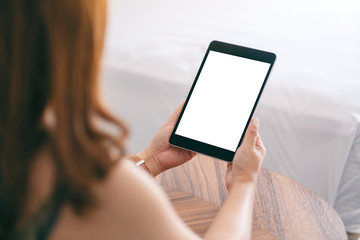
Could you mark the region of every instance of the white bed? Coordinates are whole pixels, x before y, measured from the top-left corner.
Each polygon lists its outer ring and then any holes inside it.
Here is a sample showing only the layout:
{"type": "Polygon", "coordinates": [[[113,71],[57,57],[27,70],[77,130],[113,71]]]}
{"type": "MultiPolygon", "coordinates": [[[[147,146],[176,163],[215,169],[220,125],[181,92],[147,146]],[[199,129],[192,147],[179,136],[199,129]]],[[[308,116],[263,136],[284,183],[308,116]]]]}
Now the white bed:
{"type": "Polygon", "coordinates": [[[208,44],[214,39],[275,52],[278,58],[256,113],[261,118],[261,134],[268,151],[264,166],[289,177],[305,185],[328,201],[337,210],[349,232],[360,232],[360,43],[360,1],[310,0],[297,1],[275,0],[228,0],[224,1],[206,0],[109,0],[109,16],[103,72],[103,88],[106,100],[115,113],[126,121],[132,132],[128,145],[128,151],[133,152],[139,151],[147,145],[158,128],[187,94],[208,44]]]}

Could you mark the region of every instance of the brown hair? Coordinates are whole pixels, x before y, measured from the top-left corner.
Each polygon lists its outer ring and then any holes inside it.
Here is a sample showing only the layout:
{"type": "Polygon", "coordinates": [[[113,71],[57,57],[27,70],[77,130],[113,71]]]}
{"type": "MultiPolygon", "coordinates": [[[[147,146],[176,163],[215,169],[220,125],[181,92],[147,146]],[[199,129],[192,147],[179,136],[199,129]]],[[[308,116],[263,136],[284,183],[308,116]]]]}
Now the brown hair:
{"type": "Polygon", "coordinates": [[[94,183],[104,178],[112,165],[108,151],[108,146],[117,147],[123,155],[123,143],[126,133],[125,126],[113,117],[102,107],[98,94],[98,77],[103,45],[106,14],[106,0],[7,0],[0,2],[0,238],[13,230],[24,208],[25,203],[29,170],[35,153],[46,144],[50,145],[58,172],[57,178],[67,186],[66,201],[72,205],[75,211],[80,213],[96,202],[91,190],[94,183]],[[95,126],[96,118],[119,127],[120,132],[116,137],[106,134],[95,126]],[[43,123],[44,110],[50,106],[55,119],[55,126],[50,131],[43,123]]]}

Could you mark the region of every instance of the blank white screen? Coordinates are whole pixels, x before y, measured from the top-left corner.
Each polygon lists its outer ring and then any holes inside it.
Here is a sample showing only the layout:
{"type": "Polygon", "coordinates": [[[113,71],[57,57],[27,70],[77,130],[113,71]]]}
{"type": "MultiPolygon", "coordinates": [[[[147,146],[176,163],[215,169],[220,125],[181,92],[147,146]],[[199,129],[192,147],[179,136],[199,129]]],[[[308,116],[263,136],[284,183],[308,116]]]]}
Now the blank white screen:
{"type": "Polygon", "coordinates": [[[261,88],[263,82],[271,64],[258,61],[226,54],[213,51],[210,51],[207,58],[177,129],[176,134],[182,136],[212,145],[235,152],[241,136],[261,88]]]}

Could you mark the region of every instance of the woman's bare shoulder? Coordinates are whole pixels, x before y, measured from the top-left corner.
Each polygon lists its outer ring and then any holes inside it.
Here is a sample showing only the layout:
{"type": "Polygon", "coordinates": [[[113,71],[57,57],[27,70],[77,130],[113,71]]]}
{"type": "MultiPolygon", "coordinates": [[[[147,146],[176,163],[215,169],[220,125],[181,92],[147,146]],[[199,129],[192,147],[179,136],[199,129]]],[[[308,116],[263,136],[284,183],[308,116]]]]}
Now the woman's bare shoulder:
{"type": "Polygon", "coordinates": [[[95,188],[95,193],[99,201],[98,207],[85,216],[80,217],[73,213],[69,206],[64,207],[56,227],[52,235],[51,239],[140,239],[198,239],[198,237],[179,219],[165,195],[162,191],[155,183],[152,177],[129,161],[123,159],[115,166],[109,174],[106,180],[98,184],[95,188]]]}

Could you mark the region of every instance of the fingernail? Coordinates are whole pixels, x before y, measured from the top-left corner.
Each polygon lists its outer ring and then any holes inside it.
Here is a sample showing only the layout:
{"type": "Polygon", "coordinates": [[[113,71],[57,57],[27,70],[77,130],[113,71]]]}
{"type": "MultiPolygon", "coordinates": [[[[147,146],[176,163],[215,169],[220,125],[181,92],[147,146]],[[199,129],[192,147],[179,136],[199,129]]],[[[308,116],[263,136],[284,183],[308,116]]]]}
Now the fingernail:
{"type": "Polygon", "coordinates": [[[254,118],[253,123],[253,124],[257,129],[259,126],[259,119],[258,118],[254,118]]]}

